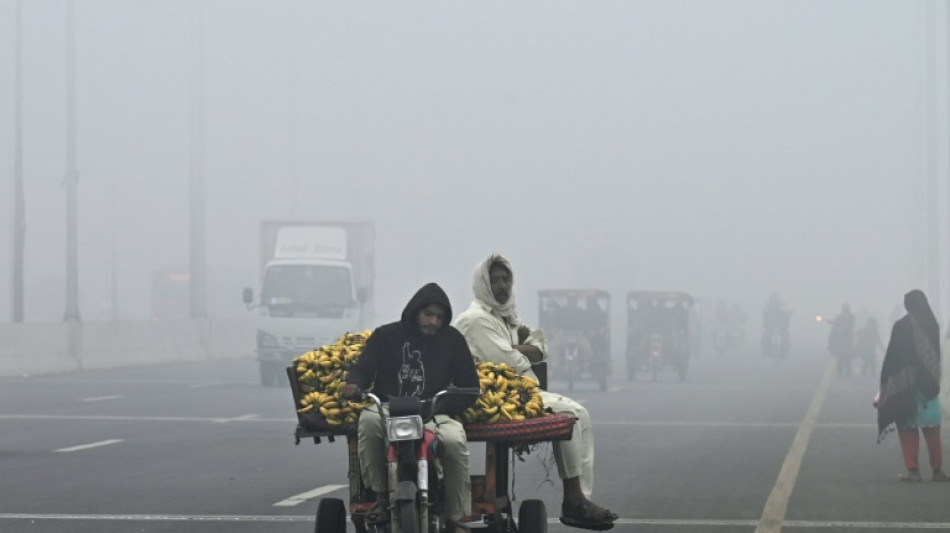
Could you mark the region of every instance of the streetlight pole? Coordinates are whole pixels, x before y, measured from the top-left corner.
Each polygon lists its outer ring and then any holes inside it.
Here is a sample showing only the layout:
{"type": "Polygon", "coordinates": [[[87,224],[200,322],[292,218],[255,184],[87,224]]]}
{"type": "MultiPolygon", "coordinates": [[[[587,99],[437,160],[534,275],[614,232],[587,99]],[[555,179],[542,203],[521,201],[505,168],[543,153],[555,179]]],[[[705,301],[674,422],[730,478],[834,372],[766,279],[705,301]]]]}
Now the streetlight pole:
{"type": "Polygon", "coordinates": [[[205,190],[204,167],[204,105],[203,55],[205,12],[205,3],[200,0],[194,4],[194,24],[191,43],[191,71],[192,76],[191,99],[191,145],[189,181],[190,191],[190,269],[189,274],[190,318],[195,319],[207,318],[205,290],[206,275],[205,252],[205,227],[204,198],[205,190]]]}
{"type": "Polygon", "coordinates": [[[78,303],[78,264],[77,213],[77,183],[78,179],[76,147],[75,70],[75,5],[74,0],[69,0],[67,7],[67,145],[66,153],[67,165],[65,181],[67,196],[67,276],[65,322],[81,322],[78,303]]]}
{"type": "Polygon", "coordinates": [[[15,78],[14,101],[14,216],[13,227],[14,233],[12,305],[12,322],[24,322],[24,251],[26,226],[25,221],[25,207],[23,186],[22,123],[22,0],[17,0],[15,10],[15,59],[14,74],[15,78]]]}
{"type": "Polygon", "coordinates": [[[937,172],[937,119],[935,111],[936,107],[936,33],[935,10],[933,0],[928,0],[925,5],[926,43],[926,73],[927,167],[927,185],[926,189],[927,205],[927,228],[928,242],[927,267],[928,291],[935,314],[941,316],[940,294],[939,287],[940,269],[939,206],[937,172]]]}

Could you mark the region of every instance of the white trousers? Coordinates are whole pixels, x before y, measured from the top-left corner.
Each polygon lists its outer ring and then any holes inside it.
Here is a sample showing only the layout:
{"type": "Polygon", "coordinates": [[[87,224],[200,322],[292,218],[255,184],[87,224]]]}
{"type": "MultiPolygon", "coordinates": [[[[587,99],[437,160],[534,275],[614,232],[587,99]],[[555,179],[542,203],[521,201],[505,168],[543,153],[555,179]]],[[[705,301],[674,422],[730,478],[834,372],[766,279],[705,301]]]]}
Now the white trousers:
{"type": "Polygon", "coordinates": [[[545,407],[556,413],[572,416],[577,419],[573,427],[571,440],[553,442],[554,455],[559,475],[562,480],[579,476],[581,489],[585,497],[591,498],[593,487],[594,448],[594,436],[588,411],[579,403],[567,397],[546,391],[542,391],[541,395],[545,407]]]}
{"type": "MultiPolygon", "coordinates": [[[[466,436],[462,424],[456,420],[444,415],[436,415],[433,421],[426,424],[426,428],[435,432],[438,438],[438,455],[435,466],[442,479],[445,515],[446,519],[456,521],[471,514],[471,497],[470,454],[466,436]]],[[[363,483],[377,494],[377,498],[386,498],[388,491],[388,482],[385,451],[385,430],[380,416],[376,411],[376,407],[372,406],[361,411],[358,423],[358,454],[363,483]]]]}

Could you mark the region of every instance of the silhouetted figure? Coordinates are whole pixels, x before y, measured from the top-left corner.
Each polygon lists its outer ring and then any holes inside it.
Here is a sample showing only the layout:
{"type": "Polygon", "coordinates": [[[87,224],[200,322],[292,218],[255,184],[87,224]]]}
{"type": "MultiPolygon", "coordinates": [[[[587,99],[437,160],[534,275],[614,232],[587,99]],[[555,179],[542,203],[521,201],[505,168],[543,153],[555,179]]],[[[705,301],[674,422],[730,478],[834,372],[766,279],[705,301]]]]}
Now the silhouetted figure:
{"type": "Polygon", "coordinates": [[[787,356],[789,347],[790,311],[785,309],[784,302],[773,292],[769,298],[763,311],[763,327],[762,350],[763,356],[767,356],[783,358],[787,356]]]}
{"type": "Polygon", "coordinates": [[[829,337],[829,351],[837,360],[837,373],[839,377],[847,377],[851,375],[851,360],[853,353],[855,318],[850,309],[849,304],[843,304],[841,312],[838,316],[828,321],[832,328],[829,337]]]}

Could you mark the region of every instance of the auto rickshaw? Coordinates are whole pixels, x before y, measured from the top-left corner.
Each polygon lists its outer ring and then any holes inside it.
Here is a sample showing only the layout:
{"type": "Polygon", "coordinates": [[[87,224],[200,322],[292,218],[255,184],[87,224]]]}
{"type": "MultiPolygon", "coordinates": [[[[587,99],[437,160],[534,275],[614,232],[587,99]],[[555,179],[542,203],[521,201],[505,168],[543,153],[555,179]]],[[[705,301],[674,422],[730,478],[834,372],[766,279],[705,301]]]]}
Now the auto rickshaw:
{"type": "Polygon", "coordinates": [[[627,337],[626,358],[629,381],[635,380],[639,371],[649,372],[655,382],[663,369],[674,369],[682,382],[686,379],[691,351],[690,346],[691,316],[695,316],[690,311],[694,304],[693,298],[688,293],[673,291],[633,291],[628,293],[626,298],[627,318],[627,337]]]}
{"type": "Polygon", "coordinates": [[[569,390],[573,391],[575,382],[586,379],[596,380],[601,391],[607,390],[607,379],[611,372],[610,327],[609,319],[610,295],[608,291],[593,289],[548,289],[539,291],[539,325],[546,334],[549,352],[548,356],[550,379],[565,380],[569,390]]]}

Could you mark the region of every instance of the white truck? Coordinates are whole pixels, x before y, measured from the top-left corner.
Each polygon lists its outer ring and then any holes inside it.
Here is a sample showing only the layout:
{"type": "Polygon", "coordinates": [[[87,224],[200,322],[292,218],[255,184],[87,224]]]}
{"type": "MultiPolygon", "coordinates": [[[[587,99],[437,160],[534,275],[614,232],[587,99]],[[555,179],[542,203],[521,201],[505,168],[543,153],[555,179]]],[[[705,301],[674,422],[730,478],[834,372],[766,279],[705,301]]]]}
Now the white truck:
{"type": "Polygon", "coordinates": [[[276,385],[285,382],[285,369],[294,357],[323,345],[333,343],[344,333],[362,331],[373,323],[374,298],[373,291],[374,269],[374,226],[372,221],[261,221],[261,281],[259,298],[255,299],[253,288],[243,288],[243,299],[248,308],[256,311],[257,331],[257,355],[262,386],[276,385]]]}

